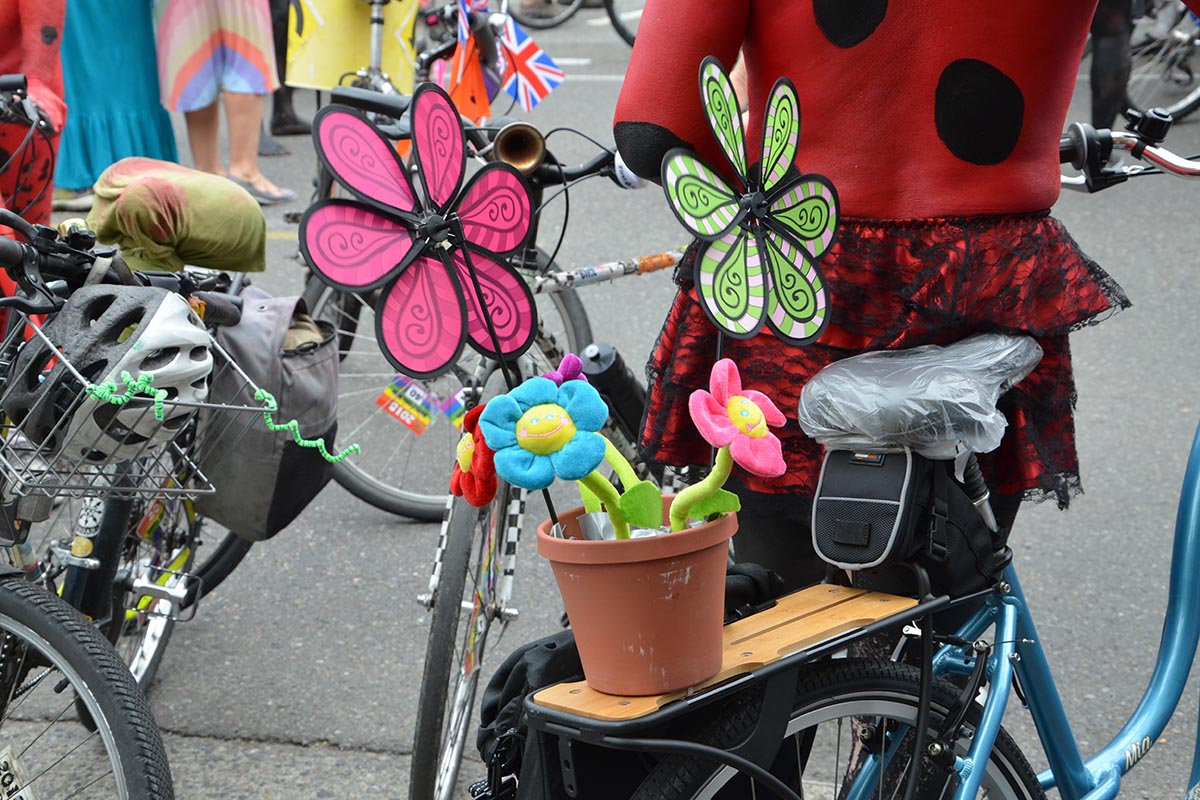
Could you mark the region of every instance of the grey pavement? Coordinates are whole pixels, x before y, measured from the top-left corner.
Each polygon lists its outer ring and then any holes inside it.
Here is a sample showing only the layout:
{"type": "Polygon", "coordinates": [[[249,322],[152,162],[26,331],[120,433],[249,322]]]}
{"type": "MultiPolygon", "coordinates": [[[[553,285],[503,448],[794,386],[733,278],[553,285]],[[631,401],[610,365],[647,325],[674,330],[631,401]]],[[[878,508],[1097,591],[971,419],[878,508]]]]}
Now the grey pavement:
{"type": "MultiPolygon", "coordinates": [[[[413,725],[429,617],[415,601],[428,576],[438,527],[386,516],[331,485],[290,529],[253,549],[241,569],[176,632],[149,697],[164,732],[180,798],[406,798],[413,725]]],[[[1023,510],[1014,539],[1018,563],[1081,747],[1094,752],[1123,724],[1149,679],[1160,634],[1177,494],[1191,438],[1200,414],[1200,365],[1191,349],[1199,331],[1194,300],[1200,296],[1195,247],[1190,241],[1200,187],[1165,178],[1148,178],[1094,197],[1066,195],[1055,210],[1084,248],[1124,286],[1135,307],[1072,338],[1079,395],[1077,424],[1085,491],[1065,514],[1047,504],[1023,510]]],[[[629,51],[604,24],[601,12],[586,11],[564,28],[534,35],[551,55],[563,61],[569,79],[531,117],[544,128],[570,125],[609,142],[612,111],[629,51]]],[[[686,239],[657,189],[624,194],[608,183],[592,182],[572,191],[570,223],[558,262],[576,266],[667,249],[686,239]]],[[[615,342],[629,364],[643,364],[673,294],[667,275],[654,275],[581,291],[597,339],[615,342]]],[[[1126,783],[1127,797],[1159,798],[1183,793],[1195,735],[1198,687],[1194,678],[1168,731],[1126,783]]],[[[555,630],[561,606],[545,563],[526,545],[518,574],[516,603],[522,614],[487,660],[494,666],[506,648],[555,630]]],[[[304,269],[297,259],[293,228],[282,213],[304,207],[300,201],[287,208],[269,208],[269,272],[258,282],[276,294],[299,293],[304,269]]],[[[270,178],[307,196],[315,161],[309,140],[289,137],[290,156],[261,162],[270,178]]],[[[593,151],[585,140],[556,132],[550,146],[566,162],[581,161],[593,151]]],[[[1200,153],[1200,122],[1180,124],[1170,142],[1181,153],[1200,153]]],[[[1035,763],[1033,726],[1017,710],[1009,724],[1035,763]]],[[[1086,96],[1080,95],[1070,119],[1087,119],[1086,96]]],[[[543,245],[552,246],[557,229],[543,224],[543,245]]],[[[308,110],[312,93],[301,93],[301,109],[308,110]]],[[[529,529],[542,516],[530,508],[529,529]]]]}

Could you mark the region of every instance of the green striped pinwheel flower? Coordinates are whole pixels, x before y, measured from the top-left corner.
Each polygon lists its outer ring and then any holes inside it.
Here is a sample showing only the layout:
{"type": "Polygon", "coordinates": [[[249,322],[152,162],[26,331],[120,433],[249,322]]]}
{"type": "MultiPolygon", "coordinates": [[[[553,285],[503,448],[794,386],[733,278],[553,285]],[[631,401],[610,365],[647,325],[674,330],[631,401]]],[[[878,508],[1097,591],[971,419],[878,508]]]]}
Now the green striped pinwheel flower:
{"type": "Polygon", "coordinates": [[[695,285],[705,313],[714,324],[732,338],[745,339],[756,335],[765,324],[779,339],[802,346],[818,338],[828,322],[829,302],[823,277],[816,263],[833,241],[838,215],[837,191],[826,178],[813,174],[803,175],[792,168],[799,138],[800,112],[795,88],[787,78],[779,78],[771,91],[765,120],[760,164],[752,164],[747,156],[743,125],[728,75],[716,59],[708,56],[701,65],[699,80],[706,119],[739,183],[732,186],[688,149],[676,148],[667,153],[662,164],[662,183],[670,205],[684,227],[705,242],[695,266],[695,285]]]}

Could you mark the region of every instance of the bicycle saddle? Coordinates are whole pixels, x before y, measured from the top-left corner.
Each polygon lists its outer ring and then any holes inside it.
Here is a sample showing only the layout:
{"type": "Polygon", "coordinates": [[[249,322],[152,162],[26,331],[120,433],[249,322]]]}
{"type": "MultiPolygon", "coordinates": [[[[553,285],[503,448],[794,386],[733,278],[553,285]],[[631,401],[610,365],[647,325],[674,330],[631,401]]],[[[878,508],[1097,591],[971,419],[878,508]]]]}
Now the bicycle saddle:
{"type": "Polygon", "coordinates": [[[931,458],[952,458],[960,444],[974,452],[987,452],[998,446],[1007,422],[995,405],[1000,395],[1029,374],[1041,359],[1042,349],[1031,337],[981,333],[947,346],[927,345],[906,350],[869,352],[837,362],[822,369],[802,390],[798,415],[802,430],[830,449],[885,449],[909,447],[931,458]]]}

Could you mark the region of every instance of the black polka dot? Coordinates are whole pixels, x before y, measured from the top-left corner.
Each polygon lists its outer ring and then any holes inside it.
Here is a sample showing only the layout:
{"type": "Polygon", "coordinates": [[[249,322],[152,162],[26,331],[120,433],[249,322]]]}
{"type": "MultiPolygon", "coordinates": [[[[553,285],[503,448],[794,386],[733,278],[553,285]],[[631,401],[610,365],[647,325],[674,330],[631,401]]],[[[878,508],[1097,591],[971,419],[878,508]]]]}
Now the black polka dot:
{"type": "Polygon", "coordinates": [[[935,121],[938,135],[953,155],[967,162],[980,165],[1000,164],[1013,152],[1022,130],[1024,109],[1023,94],[1015,82],[994,66],[975,59],[962,59],[951,63],[942,73],[936,90],[935,107],[935,121]]]}
{"type": "Polygon", "coordinates": [[[56,28],[48,25],[41,28],[41,37],[44,44],[49,45],[53,44],[58,39],[58,32],[56,28]]]}
{"type": "Polygon", "coordinates": [[[887,0],[813,0],[814,12],[817,24],[828,40],[838,47],[849,48],[859,44],[870,36],[883,20],[887,9],[887,0]]]}

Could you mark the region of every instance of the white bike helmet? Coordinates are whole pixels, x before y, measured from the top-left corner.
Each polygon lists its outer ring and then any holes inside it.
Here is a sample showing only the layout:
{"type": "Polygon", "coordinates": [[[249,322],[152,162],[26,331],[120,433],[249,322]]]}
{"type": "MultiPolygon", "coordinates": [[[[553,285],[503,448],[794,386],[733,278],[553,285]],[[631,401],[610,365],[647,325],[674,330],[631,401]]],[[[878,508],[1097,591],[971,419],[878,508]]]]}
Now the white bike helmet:
{"type": "Polygon", "coordinates": [[[157,287],[89,286],[76,291],[43,331],[81,375],[95,384],[114,383],[120,396],[127,391],[121,375],[124,371],[136,380],[143,375],[151,375],[150,391],[165,390],[164,419],[158,420],[150,397],[142,395],[121,406],[83,394],[83,386],[62,363],[50,364],[57,354],[38,337],[25,344],[13,364],[0,406],[42,453],[95,462],[127,459],[152,451],[153,444],[172,441],[196,409],[188,405],[206,401],[212,366],[209,335],[183,297],[157,287]]]}

